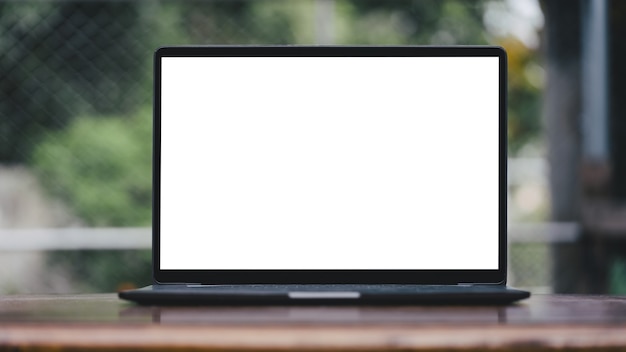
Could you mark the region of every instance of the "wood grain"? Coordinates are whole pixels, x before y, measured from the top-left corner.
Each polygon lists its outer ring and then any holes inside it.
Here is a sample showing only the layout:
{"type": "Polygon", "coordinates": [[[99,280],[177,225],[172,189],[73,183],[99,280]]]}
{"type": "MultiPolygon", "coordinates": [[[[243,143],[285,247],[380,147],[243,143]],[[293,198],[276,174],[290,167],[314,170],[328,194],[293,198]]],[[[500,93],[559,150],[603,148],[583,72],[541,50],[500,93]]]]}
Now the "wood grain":
{"type": "Polygon", "coordinates": [[[285,350],[366,351],[389,350],[585,350],[626,350],[626,298],[616,296],[534,296],[523,304],[504,307],[430,307],[426,306],[400,307],[144,307],[121,302],[112,295],[77,295],[73,296],[16,296],[0,297],[0,350],[121,350],[207,350],[226,351],[245,350],[256,351],[285,350]]]}

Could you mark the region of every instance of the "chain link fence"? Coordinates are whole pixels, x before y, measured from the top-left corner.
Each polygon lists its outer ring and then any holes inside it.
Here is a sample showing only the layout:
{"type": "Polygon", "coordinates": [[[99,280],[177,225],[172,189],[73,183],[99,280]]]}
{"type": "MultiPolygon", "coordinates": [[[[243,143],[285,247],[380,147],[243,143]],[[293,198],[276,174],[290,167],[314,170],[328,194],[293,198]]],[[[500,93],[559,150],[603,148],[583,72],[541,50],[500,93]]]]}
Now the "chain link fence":
{"type": "MultiPolygon", "coordinates": [[[[0,2],[0,158],[6,176],[13,165],[24,165],[39,178],[51,212],[64,212],[65,216],[16,216],[20,211],[27,212],[33,209],[24,199],[24,192],[15,195],[0,186],[0,228],[31,227],[150,227],[151,185],[150,152],[151,142],[152,52],[160,45],[192,44],[500,44],[515,49],[509,53],[531,68],[537,65],[536,52],[510,37],[488,30],[485,23],[486,12],[503,6],[500,1],[428,0],[424,1],[320,0],[248,0],[124,1],[25,0],[0,2]]],[[[150,258],[148,250],[92,251],[54,251],[46,253],[43,265],[67,276],[73,284],[59,288],[52,284],[31,290],[57,290],[110,291],[124,287],[150,284],[150,258]]],[[[512,70],[512,119],[524,134],[515,135],[515,141],[528,141],[538,134],[537,110],[527,109],[538,105],[540,90],[522,76],[530,71],[523,66],[518,71],[512,70]]],[[[544,266],[537,266],[531,255],[546,255],[542,249],[513,250],[511,257],[512,266],[534,264],[521,270],[548,282],[544,266]]],[[[549,285],[518,276],[523,284],[542,286],[549,285]]],[[[14,182],[25,179],[19,170],[14,182]]]]}

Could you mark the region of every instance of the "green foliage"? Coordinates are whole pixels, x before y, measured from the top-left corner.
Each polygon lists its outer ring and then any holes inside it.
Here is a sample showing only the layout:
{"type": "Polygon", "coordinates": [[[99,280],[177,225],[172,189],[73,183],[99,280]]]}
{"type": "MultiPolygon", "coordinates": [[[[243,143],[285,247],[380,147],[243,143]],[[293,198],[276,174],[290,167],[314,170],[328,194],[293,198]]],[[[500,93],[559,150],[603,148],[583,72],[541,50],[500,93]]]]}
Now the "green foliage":
{"type": "Polygon", "coordinates": [[[313,1],[302,1],[285,0],[281,1],[251,1],[251,12],[256,20],[252,23],[255,28],[254,32],[259,34],[259,38],[253,40],[259,43],[283,44],[304,43],[314,43],[315,41],[313,30],[314,26],[314,22],[312,14],[315,12],[315,5],[313,1]]]}
{"type": "Polygon", "coordinates": [[[100,118],[88,117],[77,118],[65,130],[49,134],[35,149],[32,158],[33,167],[49,190],[58,197],[66,201],[89,226],[149,226],[151,218],[151,137],[152,129],[150,110],[144,110],[129,118],[113,117],[100,118]]]}
{"type": "Polygon", "coordinates": [[[509,270],[510,275],[509,279],[513,279],[516,286],[529,288],[549,287],[552,281],[551,274],[551,269],[550,246],[544,243],[535,243],[530,242],[526,243],[510,243],[509,250],[510,263],[509,270]]]}
{"type": "Polygon", "coordinates": [[[130,288],[142,287],[152,284],[151,277],[151,250],[100,250],[96,251],[86,250],[57,251],[49,253],[48,260],[50,267],[59,268],[70,273],[75,282],[75,289],[80,292],[112,292],[130,288]]]}
{"type": "Polygon", "coordinates": [[[482,20],[484,1],[438,0],[407,0],[389,1],[367,0],[337,1],[339,24],[339,43],[344,44],[387,44],[406,45],[410,44],[429,45],[451,45],[456,44],[475,45],[487,43],[482,20]]]}
{"type": "Polygon", "coordinates": [[[626,295],[626,259],[622,258],[618,258],[613,261],[610,269],[609,278],[609,293],[617,295],[626,295]]]}
{"type": "Polygon", "coordinates": [[[509,71],[509,88],[508,95],[509,99],[508,110],[508,148],[510,153],[515,155],[525,146],[531,144],[537,144],[541,136],[541,102],[540,98],[544,82],[544,71],[539,62],[537,52],[527,47],[517,39],[509,37],[499,39],[499,44],[507,50],[509,71]]]}

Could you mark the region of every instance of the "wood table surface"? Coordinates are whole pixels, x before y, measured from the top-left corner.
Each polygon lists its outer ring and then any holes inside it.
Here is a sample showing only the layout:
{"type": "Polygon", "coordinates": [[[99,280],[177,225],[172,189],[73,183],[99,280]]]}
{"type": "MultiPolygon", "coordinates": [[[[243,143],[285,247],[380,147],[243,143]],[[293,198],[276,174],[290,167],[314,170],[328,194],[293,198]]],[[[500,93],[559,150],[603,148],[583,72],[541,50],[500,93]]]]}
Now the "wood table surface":
{"type": "Polygon", "coordinates": [[[402,306],[376,307],[339,306],[193,307],[145,307],[119,300],[115,294],[91,294],[87,295],[21,295],[0,297],[0,350],[82,350],[86,348],[104,350],[134,349],[139,350],[354,350],[363,351],[386,350],[586,350],[594,348],[601,350],[626,350],[626,297],[614,296],[554,295],[534,295],[529,299],[515,305],[505,306],[402,306]]]}

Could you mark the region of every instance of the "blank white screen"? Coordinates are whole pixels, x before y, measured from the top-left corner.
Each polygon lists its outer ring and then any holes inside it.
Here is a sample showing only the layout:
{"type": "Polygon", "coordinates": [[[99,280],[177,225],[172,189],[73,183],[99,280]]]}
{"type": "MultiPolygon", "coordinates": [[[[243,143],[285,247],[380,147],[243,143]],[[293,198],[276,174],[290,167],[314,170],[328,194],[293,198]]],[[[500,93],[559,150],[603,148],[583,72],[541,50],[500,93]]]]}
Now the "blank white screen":
{"type": "Polygon", "coordinates": [[[161,269],[498,269],[498,57],[252,57],[167,57],[162,59],[161,124],[161,269]]]}

